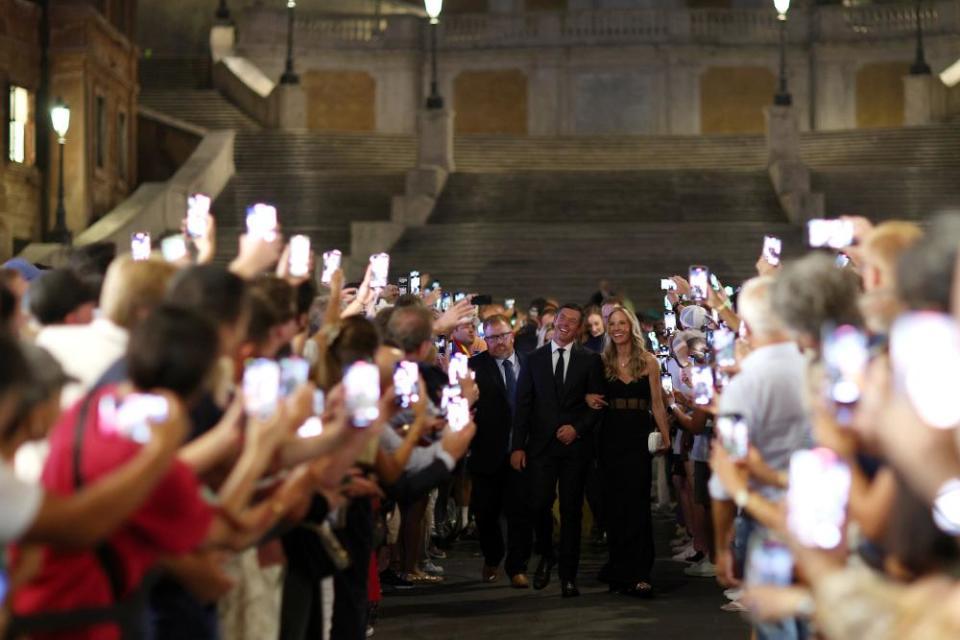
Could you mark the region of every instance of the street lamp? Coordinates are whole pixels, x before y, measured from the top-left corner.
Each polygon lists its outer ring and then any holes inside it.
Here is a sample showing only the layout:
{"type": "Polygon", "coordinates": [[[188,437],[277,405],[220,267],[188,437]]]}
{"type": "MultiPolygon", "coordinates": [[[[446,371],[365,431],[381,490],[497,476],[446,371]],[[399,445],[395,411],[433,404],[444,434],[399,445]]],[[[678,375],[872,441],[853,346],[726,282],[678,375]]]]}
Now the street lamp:
{"type": "Polygon", "coordinates": [[[427,99],[426,104],[427,109],[443,109],[443,99],[439,94],[437,80],[437,32],[439,19],[442,9],[443,0],[424,0],[426,12],[430,19],[431,59],[431,85],[430,94],[427,99]]]}
{"type": "Polygon", "coordinates": [[[916,33],[916,55],[915,60],[910,69],[910,75],[931,75],[931,69],[925,60],[923,41],[923,32],[921,14],[921,4],[920,0],[916,0],[915,5],[916,33]]]}
{"type": "Polygon", "coordinates": [[[790,0],[774,0],[774,5],[777,12],[780,30],[780,58],[779,81],[779,88],[774,97],[774,105],[781,106],[790,106],[792,103],[792,97],[788,90],[787,84],[786,63],[786,27],[787,15],[790,5],[790,0]]]}
{"type": "Polygon", "coordinates": [[[58,98],[52,108],[50,113],[53,129],[58,134],[59,152],[59,166],[58,197],[55,228],[51,231],[51,239],[66,244],[71,243],[71,235],[66,226],[66,216],[64,202],[64,151],[65,137],[69,128],[70,118],[70,108],[58,98]]]}
{"type": "Polygon", "coordinates": [[[216,19],[220,22],[226,23],[230,21],[231,15],[229,9],[227,5],[227,0],[219,0],[218,8],[215,14],[216,19]]]}
{"type": "Polygon", "coordinates": [[[293,55],[294,33],[294,28],[296,0],[287,0],[286,6],[287,6],[288,25],[287,34],[287,48],[286,65],[285,70],[280,80],[281,84],[299,84],[299,78],[294,69],[293,55]]]}

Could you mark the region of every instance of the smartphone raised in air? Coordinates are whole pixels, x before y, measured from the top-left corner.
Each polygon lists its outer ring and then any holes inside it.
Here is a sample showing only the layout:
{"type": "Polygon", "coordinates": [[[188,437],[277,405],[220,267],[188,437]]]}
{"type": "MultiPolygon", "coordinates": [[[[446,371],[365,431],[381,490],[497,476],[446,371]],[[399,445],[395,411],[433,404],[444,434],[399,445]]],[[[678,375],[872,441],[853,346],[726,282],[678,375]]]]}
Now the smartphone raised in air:
{"type": "Polygon", "coordinates": [[[707,267],[700,265],[692,265],[689,269],[689,282],[691,290],[691,295],[694,301],[705,301],[707,298],[709,283],[709,279],[710,273],[707,267]]]}
{"type": "Polygon", "coordinates": [[[323,253],[323,269],[321,277],[321,283],[329,286],[333,273],[340,268],[342,260],[342,254],[340,250],[332,250],[323,253]]]}
{"type": "Polygon", "coordinates": [[[131,251],[132,259],[136,261],[148,260],[152,251],[150,234],[146,232],[136,232],[131,235],[131,251]]]}
{"type": "Polygon", "coordinates": [[[673,381],[672,376],[668,373],[661,373],[661,386],[664,392],[668,394],[673,394],[674,392],[673,381]]]}
{"type": "Polygon", "coordinates": [[[289,271],[291,276],[296,277],[302,277],[307,275],[309,270],[311,247],[311,241],[309,237],[305,235],[293,235],[290,240],[289,263],[289,271]]]}
{"type": "Polygon", "coordinates": [[[801,545],[825,549],[834,549],[842,542],[851,482],[851,473],[847,464],[832,450],[823,447],[794,452],[790,459],[788,476],[789,482],[786,501],[787,505],[787,527],[801,545]]]}
{"type": "Polygon", "coordinates": [[[394,390],[398,406],[405,409],[411,407],[419,401],[419,369],[416,363],[409,361],[400,361],[396,366],[393,377],[394,390]]]}
{"type": "Polygon", "coordinates": [[[765,236],[763,244],[762,255],[763,259],[769,264],[773,266],[777,266],[780,264],[782,251],[782,242],[780,238],[772,236],[765,236]]]}
{"type": "Polygon", "coordinates": [[[245,365],[242,385],[244,397],[244,407],[247,415],[253,416],[263,419],[271,416],[275,411],[280,397],[281,383],[281,368],[279,362],[266,358],[248,359],[245,365]]]}
{"type": "Polygon", "coordinates": [[[506,310],[513,310],[515,307],[515,299],[509,299],[509,298],[505,300],[505,304],[504,305],[506,310]]]}
{"type": "Polygon", "coordinates": [[[370,287],[375,288],[381,288],[386,287],[388,281],[390,258],[389,254],[385,253],[370,255],[371,275],[370,287]]]}
{"type": "Polygon", "coordinates": [[[749,435],[747,423],[741,414],[725,414],[717,417],[716,424],[717,435],[722,446],[733,460],[745,460],[749,452],[749,435]]]}
{"type": "Polygon", "coordinates": [[[951,429],[960,424],[960,405],[954,396],[956,392],[956,382],[960,377],[960,331],[953,316],[939,312],[927,311],[903,314],[895,321],[890,334],[890,353],[895,385],[906,394],[919,417],[929,426],[944,429],[951,429]]]}
{"type": "Polygon", "coordinates": [[[854,235],[854,229],[851,221],[839,219],[812,219],[807,222],[808,242],[809,246],[815,248],[823,247],[837,249],[841,249],[849,246],[853,243],[854,235]]]}
{"type": "Polygon", "coordinates": [[[246,215],[246,222],[247,234],[253,237],[262,239],[268,242],[272,242],[277,236],[278,221],[277,210],[274,206],[264,203],[255,203],[247,208],[246,215]]]}
{"type": "Polygon", "coordinates": [[[281,397],[286,397],[292,394],[296,389],[304,384],[308,381],[309,373],[309,363],[306,359],[298,357],[290,357],[279,360],[281,374],[279,392],[281,397]]]}
{"type": "Polygon", "coordinates": [[[186,229],[188,235],[193,238],[198,238],[206,235],[208,228],[208,221],[207,217],[210,211],[211,197],[201,193],[196,193],[188,197],[187,204],[186,229]]]}
{"type": "Polygon", "coordinates": [[[662,278],[660,281],[660,286],[661,290],[666,291],[676,290],[677,286],[675,281],[669,278],[662,278]]]}
{"type": "Polygon", "coordinates": [[[419,271],[411,271],[409,277],[409,283],[410,293],[418,296],[421,292],[421,276],[419,271]]]}
{"type": "Polygon", "coordinates": [[[164,238],[161,242],[161,253],[165,261],[170,262],[176,262],[186,257],[188,253],[185,237],[181,233],[164,238]]]}
{"type": "Polygon", "coordinates": [[[691,384],[693,391],[695,404],[702,406],[709,405],[714,395],[714,386],[713,373],[711,367],[706,365],[693,365],[691,373],[691,384]]]}
{"type": "Polygon", "coordinates": [[[832,326],[827,324],[822,331],[822,350],[825,367],[825,377],[827,398],[836,406],[838,422],[842,425],[849,425],[852,418],[852,406],[859,401],[864,374],[869,360],[868,338],[864,332],[851,325],[832,326]]]}
{"type": "Polygon", "coordinates": [[[736,337],[736,333],[725,327],[721,327],[713,331],[713,344],[714,360],[719,367],[733,367],[736,363],[735,351],[736,337]]]}
{"type": "Polygon", "coordinates": [[[467,378],[470,374],[467,355],[458,352],[451,355],[448,368],[449,385],[454,386],[459,386],[461,378],[467,378]]]}
{"type": "Polygon", "coordinates": [[[671,333],[676,331],[676,314],[672,311],[666,311],[664,314],[664,327],[666,332],[671,333]]]}
{"type": "Polygon", "coordinates": [[[346,408],[350,416],[351,422],[354,427],[362,428],[370,426],[379,416],[380,380],[379,368],[375,365],[364,361],[357,361],[344,373],[343,382],[346,408]]]}
{"type": "Polygon", "coordinates": [[[149,442],[151,435],[151,425],[160,423],[166,420],[169,414],[169,406],[165,397],[159,395],[142,393],[132,393],[123,398],[119,403],[110,395],[102,397],[98,407],[98,412],[101,430],[108,433],[115,433],[135,442],[142,444],[149,442]]]}

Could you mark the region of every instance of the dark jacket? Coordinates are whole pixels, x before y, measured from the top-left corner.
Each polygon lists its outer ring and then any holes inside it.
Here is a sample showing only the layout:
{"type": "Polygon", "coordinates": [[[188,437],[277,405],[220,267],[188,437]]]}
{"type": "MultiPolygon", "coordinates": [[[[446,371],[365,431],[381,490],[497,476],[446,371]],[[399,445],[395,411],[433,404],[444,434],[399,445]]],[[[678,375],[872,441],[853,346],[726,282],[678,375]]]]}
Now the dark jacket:
{"type": "Polygon", "coordinates": [[[536,456],[547,452],[552,443],[557,442],[557,446],[563,447],[555,437],[560,425],[571,424],[580,438],[569,446],[576,450],[583,449],[585,455],[589,454],[589,447],[583,446],[583,440],[590,435],[599,418],[599,413],[589,408],[585,399],[587,393],[602,393],[603,374],[601,361],[598,355],[574,344],[565,356],[570,358],[562,390],[556,389],[552,359],[552,342],[531,353],[522,369],[518,381],[516,411],[513,423],[513,450],[524,450],[528,456],[536,456]]]}
{"type": "MultiPolygon", "coordinates": [[[[513,412],[508,401],[506,386],[497,360],[486,351],[472,357],[467,363],[475,373],[480,396],[475,406],[475,421],[477,428],[476,434],[471,444],[470,455],[467,462],[468,468],[471,472],[493,474],[503,465],[509,455],[508,447],[512,428],[513,412]]],[[[519,375],[524,367],[524,359],[517,353],[520,370],[516,372],[519,382],[519,375]]]]}

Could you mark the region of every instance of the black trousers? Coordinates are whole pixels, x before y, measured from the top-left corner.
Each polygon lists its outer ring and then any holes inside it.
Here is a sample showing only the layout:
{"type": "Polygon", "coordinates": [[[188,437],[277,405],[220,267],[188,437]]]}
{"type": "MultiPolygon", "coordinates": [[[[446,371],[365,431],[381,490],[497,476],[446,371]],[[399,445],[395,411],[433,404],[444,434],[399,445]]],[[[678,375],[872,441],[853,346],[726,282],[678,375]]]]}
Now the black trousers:
{"type": "Polygon", "coordinates": [[[367,583],[373,545],[373,517],[370,499],[353,500],[347,508],[346,526],[342,536],[338,536],[351,559],[350,566],[334,575],[334,587],[335,591],[331,637],[336,640],[363,640],[366,636],[368,612],[368,598],[367,583]]]}
{"type": "Polygon", "coordinates": [[[560,521],[559,574],[561,580],[574,580],[577,574],[580,556],[582,511],[589,458],[576,442],[568,447],[557,442],[550,445],[547,451],[528,460],[527,465],[531,476],[532,510],[535,520],[536,550],[542,557],[553,558],[552,531],[553,527],[552,508],[559,487],[560,521]]]}
{"type": "Polygon", "coordinates": [[[281,605],[280,628],[280,640],[303,640],[322,637],[320,581],[312,572],[302,570],[296,559],[289,562],[284,576],[281,605]]]}
{"type": "Polygon", "coordinates": [[[500,467],[496,472],[489,474],[471,472],[472,487],[471,494],[471,504],[475,517],[481,548],[486,565],[496,568],[505,557],[504,566],[506,574],[511,577],[520,573],[525,573],[532,550],[533,530],[529,507],[528,471],[515,471],[505,457],[500,467]],[[505,519],[507,532],[505,545],[501,517],[505,519]]]}

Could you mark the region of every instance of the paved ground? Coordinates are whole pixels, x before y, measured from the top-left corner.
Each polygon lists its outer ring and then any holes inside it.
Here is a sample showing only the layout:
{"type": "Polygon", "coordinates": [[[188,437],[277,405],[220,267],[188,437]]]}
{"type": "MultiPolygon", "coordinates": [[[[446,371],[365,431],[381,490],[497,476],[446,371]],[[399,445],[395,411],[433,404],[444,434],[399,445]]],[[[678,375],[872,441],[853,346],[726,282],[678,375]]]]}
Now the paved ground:
{"type": "MultiPolygon", "coordinates": [[[[726,602],[714,579],[688,578],[682,574],[683,565],[659,557],[653,575],[659,596],[650,602],[612,594],[594,578],[605,558],[605,550],[585,544],[579,582],[581,598],[561,599],[555,570],[551,584],[542,592],[511,590],[503,577],[491,586],[479,582],[481,561],[477,542],[461,542],[456,545],[446,560],[441,561],[448,577],[444,583],[395,593],[385,596],[375,637],[381,640],[457,639],[462,640],[533,638],[559,638],[605,640],[636,638],[655,639],[747,640],[750,630],[738,614],[722,612],[719,607],[726,602]]],[[[657,521],[659,556],[665,555],[669,522],[657,521]]]]}

